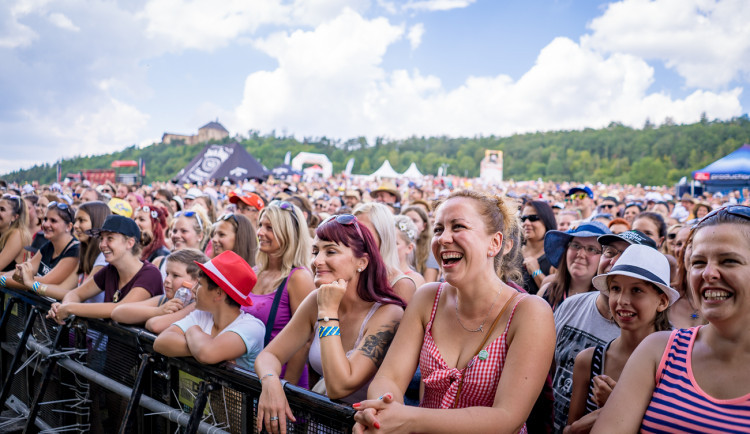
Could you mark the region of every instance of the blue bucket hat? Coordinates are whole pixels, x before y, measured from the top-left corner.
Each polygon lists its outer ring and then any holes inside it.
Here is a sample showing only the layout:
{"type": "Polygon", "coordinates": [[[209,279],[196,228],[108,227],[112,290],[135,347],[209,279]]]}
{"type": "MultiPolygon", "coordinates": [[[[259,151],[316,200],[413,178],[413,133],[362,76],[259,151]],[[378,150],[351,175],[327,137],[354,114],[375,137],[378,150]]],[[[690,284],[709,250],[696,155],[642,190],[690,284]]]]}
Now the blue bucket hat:
{"type": "Polygon", "coordinates": [[[573,237],[598,237],[602,235],[611,234],[611,232],[605,225],[597,221],[593,222],[586,222],[573,229],[564,232],[555,230],[548,231],[545,235],[544,242],[544,250],[547,257],[553,266],[558,267],[566,248],[573,237]]]}

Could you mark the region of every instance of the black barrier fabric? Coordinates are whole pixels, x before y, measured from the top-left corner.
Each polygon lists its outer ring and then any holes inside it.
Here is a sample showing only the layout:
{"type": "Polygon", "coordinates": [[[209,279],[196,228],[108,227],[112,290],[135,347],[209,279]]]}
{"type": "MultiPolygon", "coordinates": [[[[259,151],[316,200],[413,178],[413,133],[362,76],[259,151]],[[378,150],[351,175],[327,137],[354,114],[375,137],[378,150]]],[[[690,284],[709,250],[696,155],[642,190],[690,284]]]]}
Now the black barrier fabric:
{"type": "MultiPolygon", "coordinates": [[[[52,301],[29,293],[2,288],[0,292],[0,373],[4,379],[14,367],[10,382],[2,387],[8,389],[0,424],[0,433],[28,424],[31,431],[49,427],[59,432],[86,432],[99,433],[126,432],[149,433],[187,432],[188,425],[199,432],[257,433],[255,416],[261,385],[256,375],[230,364],[211,366],[201,365],[191,358],[167,358],[153,351],[154,335],[140,328],[125,326],[107,320],[76,318],[68,323],[59,339],[57,348],[53,348],[54,339],[61,326],[44,317],[52,301]],[[41,387],[45,371],[51,367],[50,375],[37,409],[33,408],[34,399],[41,387]],[[34,308],[38,312],[26,341],[22,343],[23,331],[34,308]],[[26,417],[33,409],[37,420],[27,422],[26,417]],[[15,367],[10,366],[17,352],[21,352],[15,367]],[[204,402],[203,409],[199,414],[194,407],[204,402]]],[[[318,394],[287,384],[284,390],[298,423],[287,423],[289,433],[339,433],[351,431],[354,411],[350,407],[333,402],[318,394]]]]}

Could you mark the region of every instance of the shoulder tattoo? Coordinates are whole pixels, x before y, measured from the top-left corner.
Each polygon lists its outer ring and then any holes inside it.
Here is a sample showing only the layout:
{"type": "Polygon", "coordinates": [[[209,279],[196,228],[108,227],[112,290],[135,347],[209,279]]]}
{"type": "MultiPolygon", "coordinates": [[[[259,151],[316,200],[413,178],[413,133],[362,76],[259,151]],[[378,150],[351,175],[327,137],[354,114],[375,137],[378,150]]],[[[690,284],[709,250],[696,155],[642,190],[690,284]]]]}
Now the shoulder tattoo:
{"type": "Polygon", "coordinates": [[[399,322],[394,320],[390,325],[383,326],[380,331],[372,335],[366,336],[358,351],[362,352],[367,357],[379,368],[395,335],[399,322]]]}

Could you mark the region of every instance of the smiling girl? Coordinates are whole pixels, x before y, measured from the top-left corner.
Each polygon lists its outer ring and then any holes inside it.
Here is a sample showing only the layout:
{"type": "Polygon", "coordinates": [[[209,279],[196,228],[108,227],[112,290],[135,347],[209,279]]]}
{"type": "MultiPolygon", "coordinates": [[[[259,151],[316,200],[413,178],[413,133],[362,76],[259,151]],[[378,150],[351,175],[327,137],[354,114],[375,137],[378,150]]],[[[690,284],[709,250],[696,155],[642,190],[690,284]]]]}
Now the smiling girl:
{"type": "Polygon", "coordinates": [[[0,268],[3,272],[14,271],[16,264],[24,262],[26,250],[23,247],[31,243],[31,235],[29,231],[28,215],[26,201],[19,196],[8,194],[4,194],[0,199],[0,268]]]}
{"type": "Polygon", "coordinates": [[[251,266],[255,265],[256,255],[258,248],[258,238],[255,230],[250,220],[246,217],[240,214],[231,213],[223,215],[213,227],[212,244],[212,249],[211,256],[215,257],[226,251],[232,251],[236,253],[251,266]]]}
{"type": "Polygon", "coordinates": [[[568,422],[574,432],[590,429],[622,373],[624,366],[637,346],[650,334],[658,331],[671,330],[666,309],[679,298],[679,293],[669,286],[670,268],[666,257],[653,248],[641,245],[632,245],[627,248],[609,273],[595,277],[592,283],[608,297],[610,311],[621,330],[619,337],[608,343],[581,351],[575,359],[573,385],[568,422]]]}

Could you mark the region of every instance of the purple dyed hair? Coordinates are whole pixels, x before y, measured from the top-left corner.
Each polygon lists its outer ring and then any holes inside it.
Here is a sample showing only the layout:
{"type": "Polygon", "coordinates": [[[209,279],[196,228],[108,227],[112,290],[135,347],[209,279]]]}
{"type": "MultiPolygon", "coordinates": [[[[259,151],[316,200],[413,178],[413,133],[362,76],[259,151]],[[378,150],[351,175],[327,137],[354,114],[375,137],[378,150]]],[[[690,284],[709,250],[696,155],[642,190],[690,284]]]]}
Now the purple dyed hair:
{"type": "Polygon", "coordinates": [[[316,236],[321,240],[333,242],[351,248],[354,256],[358,258],[367,257],[370,264],[361,272],[357,288],[357,295],[366,302],[378,302],[384,304],[395,304],[405,308],[407,303],[395,293],[389,283],[387,270],[371,233],[368,228],[356,221],[350,225],[339,224],[334,219],[323,224],[316,229],[316,236]],[[361,229],[362,239],[359,235],[356,225],[361,229]]]}

